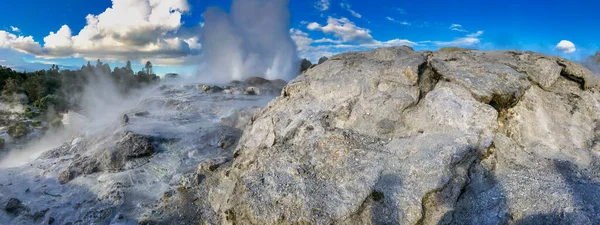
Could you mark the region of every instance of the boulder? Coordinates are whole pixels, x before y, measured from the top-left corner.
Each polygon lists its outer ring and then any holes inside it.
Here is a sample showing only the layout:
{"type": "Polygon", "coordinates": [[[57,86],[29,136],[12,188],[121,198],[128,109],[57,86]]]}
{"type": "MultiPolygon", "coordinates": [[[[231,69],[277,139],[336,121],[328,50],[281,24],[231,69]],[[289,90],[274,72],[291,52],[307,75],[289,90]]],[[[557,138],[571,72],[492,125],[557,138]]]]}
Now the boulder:
{"type": "Polygon", "coordinates": [[[23,207],[23,206],[20,200],[16,198],[10,198],[4,207],[5,211],[10,213],[18,211],[19,209],[23,207]]]}
{"type": "Polygon", "coordinates": [[[146,117],[150,115],[150,112],[146,111],[139,111],[141,112],[136,112],[134,115],[137,117],[146,117]]]}
{"type": "Polygon", "coordinates": [[[210,86],[202,84],[200,85],[198,85],[197,88],[202,91],[207,92],[210,90],[210,86]]]}
{"type": "Polygon", "coordinates": [[[249,84],[250,85],[262,85],[270,83],[271,81],[264,78],[258,77],[253,77],[246,79],[245,83],[249,84]]]}
{"type": "Polygon", "coordinates": [[[256,87],[247,87],[244,92],[245,95],[260,95],[260,89],[256,87]]]}
{"type": "MultiPolygon", "coordinates": [[[[556,57],[528,52],[456,49],[433,52],[416,52],[408,47],[392,47],[363,52],[346,53],[334,56],[324,64],[307,71],[290,82],[284,89],[282,95],[253,117],[235,150],[233,162],[221,166],[205,179],[216,183],[204,197],[222,223],[243,224],[535,224],[542,221],[553,224],[592,224],[600,220],[600,95],[597,78],[584,66],[556,57]]],[[[215,217],[204,211],[207,219],[215,217]]]]}
{"type": "Polygon", "coordinates": [[[328,59],[329,58],[324,56],[320,58],[318,62],[319,65],[323,63],[328,60],[328,59]]]}
{"type": "Polygon", "coordinates": [[[91,174],[104,171],[111,172],[116,172],[134,168],[142,164],[146,163],[149,158],[155,153],[155,148],[153,144],[153,138],[148,136],[133,133],[126,131],[122,132],[120,131],[107,137],[96,137],[80,141],[85,143],[72,143],[79,146],[62,146],[43,156],[62,155],[57,151],[62,150],[72,152],[72,149],[83,149],[92,148],[92,152],[86,152],[84,156],[75,157],[71,163],[64,169],[60,171],[58,179],[60,183],[64,184],[69,182],[79,176],[86,174],[91,174]],[[99,140],[103,144],[98,146],[94,143],[99,140]]]}
{"type": "Polygon", "coordinates": [[[301,74],[308,70],[313,64],[307,59],[302,59],[301,63],[300,64],[300,72],[299,70],[300,74],[301,74]]]}

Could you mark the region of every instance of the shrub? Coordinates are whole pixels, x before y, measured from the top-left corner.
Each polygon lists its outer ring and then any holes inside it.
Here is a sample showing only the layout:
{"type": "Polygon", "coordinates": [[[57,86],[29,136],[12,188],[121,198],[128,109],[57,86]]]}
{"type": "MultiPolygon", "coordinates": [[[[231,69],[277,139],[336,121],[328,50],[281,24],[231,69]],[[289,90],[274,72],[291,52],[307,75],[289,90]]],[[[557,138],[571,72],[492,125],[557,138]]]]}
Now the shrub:
{"type": "Polygon", "coordinates": [[[11,137],[16,138],[16,139],[21,138],[27,135],[32,131],[28,124],[24,122],[19,122],[9,127],[7,132],[11,137]]]}
{"type": "Polygon", "coordinates": [[[24,114],[25,117],[30,118],[34,118],[38,116],[39,116],[39,112],[36,111],[31,109],[30,107],[26,107],[23,114],[24,114]]]}
{"type": "Polygon", "coordinates": [[[53,108],[58,111],[62,111],[66,110],[67,106],[67,105],[63,98],[53,94],[44,97],[34,102],[34,106],[38,107],[41,111],[46,111],[46,110],[51,107],[55,107],[53,108]]]}
{"type": "Polygon", "coordinates": [[[62,128],[64,125],[61,118],[57,118],[55,119],[50,123],[50,127],[53,128],[62,128]]]}

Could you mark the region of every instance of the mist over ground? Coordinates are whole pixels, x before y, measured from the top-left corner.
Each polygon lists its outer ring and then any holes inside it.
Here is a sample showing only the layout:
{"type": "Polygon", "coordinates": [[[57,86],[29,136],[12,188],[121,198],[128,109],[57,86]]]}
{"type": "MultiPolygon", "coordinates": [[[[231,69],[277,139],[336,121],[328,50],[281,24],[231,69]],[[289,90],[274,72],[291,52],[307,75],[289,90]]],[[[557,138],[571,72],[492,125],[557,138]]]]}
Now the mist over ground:
{"type": "Polygon", "coordinates": [[[582,64],[588,68],[598,76],[600,76],[600,51],[595,54],[596,55],[591,56],[582,62],[582,64]]]}

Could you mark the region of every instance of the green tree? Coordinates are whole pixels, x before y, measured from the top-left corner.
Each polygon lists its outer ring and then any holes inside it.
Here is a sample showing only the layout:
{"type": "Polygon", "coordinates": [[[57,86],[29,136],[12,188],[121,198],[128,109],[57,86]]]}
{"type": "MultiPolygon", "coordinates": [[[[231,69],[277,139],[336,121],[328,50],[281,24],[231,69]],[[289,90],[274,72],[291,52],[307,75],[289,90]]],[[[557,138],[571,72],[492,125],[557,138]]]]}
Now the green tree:
{"type": "Polygon", "coordinates": [[[129,71],[133,71],[132,68],[132,67],[131,63],[128,59],[126,63],[125,69],[129,71]]]}
{"type": "Polygon", "coordinates": [[[144,72],[148,75],[154,74],[153,69],[152,63],[149,61],[147,61],[144,68],[144,72]]]}
{"type": "Polygon", "coordinates": [[[5,100],[10,100],[12,95],[18,91],[18,86],[15,79],[10,78],[5,81],[6,83],[2,91],[2,95],[5,100]]]}

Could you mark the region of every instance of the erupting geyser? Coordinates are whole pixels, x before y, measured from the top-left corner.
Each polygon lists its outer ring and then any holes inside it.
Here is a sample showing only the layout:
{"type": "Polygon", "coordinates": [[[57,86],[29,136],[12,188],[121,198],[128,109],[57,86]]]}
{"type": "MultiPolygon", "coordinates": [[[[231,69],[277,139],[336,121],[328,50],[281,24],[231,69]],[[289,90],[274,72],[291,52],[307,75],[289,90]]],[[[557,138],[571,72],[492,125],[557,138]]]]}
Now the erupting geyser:
{"type": "Polygon", "coordinates": [[[270,79],[282,79],[288,81],[297,75],[299,61],[294,43],[289,34],[290,25],[289,0],[234,0],[229,14],[218,8],[209,8],[203,15],[205,22],[203,37],[203,56],[204,68],[201,77],[216,82],[224,82],[258,76],[270,79]]]}

